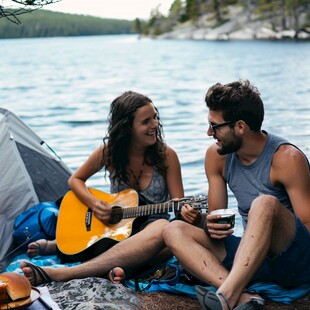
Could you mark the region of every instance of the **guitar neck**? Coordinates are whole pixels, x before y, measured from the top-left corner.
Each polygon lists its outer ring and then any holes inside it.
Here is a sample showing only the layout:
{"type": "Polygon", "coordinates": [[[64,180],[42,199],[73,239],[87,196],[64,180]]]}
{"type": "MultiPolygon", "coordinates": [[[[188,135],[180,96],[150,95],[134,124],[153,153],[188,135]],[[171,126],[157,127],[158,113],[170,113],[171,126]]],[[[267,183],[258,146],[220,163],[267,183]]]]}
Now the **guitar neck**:
{"type": "Polygon", "coordinates": [[[126,218],[133,218],[143,216],[152,215],[162,213],[172,212],[178,209],[178,202],[170,201],[166,202],[154,204],[151,204],[134,207],[132,207],[122,208],[123,216],[121,217],[126,218]]]}

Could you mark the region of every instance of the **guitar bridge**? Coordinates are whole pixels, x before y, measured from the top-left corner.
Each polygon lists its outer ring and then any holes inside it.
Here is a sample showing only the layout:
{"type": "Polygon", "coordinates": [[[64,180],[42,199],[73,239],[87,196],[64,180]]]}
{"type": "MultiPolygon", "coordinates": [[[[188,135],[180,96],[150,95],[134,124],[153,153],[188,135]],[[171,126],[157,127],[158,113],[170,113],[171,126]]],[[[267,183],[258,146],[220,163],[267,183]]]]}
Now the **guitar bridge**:
{"type": "Polygon", "coordinates": [[[92,215],[92,211],[89,207],[86,213],[85,219],[85,223],[86,231],[90,231],[91,227],[92,215]]]}

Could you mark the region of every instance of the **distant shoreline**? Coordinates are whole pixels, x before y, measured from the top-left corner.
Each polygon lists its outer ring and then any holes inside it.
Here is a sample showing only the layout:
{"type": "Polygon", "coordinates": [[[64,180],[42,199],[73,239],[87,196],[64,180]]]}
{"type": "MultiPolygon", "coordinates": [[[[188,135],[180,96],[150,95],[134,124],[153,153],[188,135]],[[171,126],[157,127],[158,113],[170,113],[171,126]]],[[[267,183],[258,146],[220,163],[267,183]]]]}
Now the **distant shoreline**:
{"type": "Polygon", "coordinates": [[[220,41],[248,41],[252,40],[259,41],[310,41],[310,33],[304,32],[300,32],[296,38],[296,34],[294,30],[289,30],[278,32],[267,31],[265,28],[261,28],[255,31],[246,29],[241,29],[237,31],[228,33],[224,32],[208,31],[204,29],[199,29],[195,30],[189,29],[184,29],[180,31],[174,31],[157,36],[150,36],[151,38],[158,39],[193,40],[220,41]]]}
{"type": "MultiPolygon", "coordinates": [[[[290,20],[290,22],[287,22],[288,27],[284,29],[282,24],[283,20],[279,17],[272,19],[260,14],[250,14],[246,9],[239,5],[228,5],[226,14],[223,17],[223,23],[217,24],[212,13],[204,14],[195,21],[189,20],[183,23],[178,23],[173,27],[171,31],[167,31],[155,36],[149,31],[149,37],[164,39],[177,39],[182,40],[186,39],[193,40],[217,40],[221,41],[236,40],[272,40],[276,41],[281,40],[310,41],[310,27],[305,27],[297,31],[293,27],[294,23],[290,20]]],[[[306,19],[306,15],[302,15],[300,18],[300,23],[306,19]]]]}

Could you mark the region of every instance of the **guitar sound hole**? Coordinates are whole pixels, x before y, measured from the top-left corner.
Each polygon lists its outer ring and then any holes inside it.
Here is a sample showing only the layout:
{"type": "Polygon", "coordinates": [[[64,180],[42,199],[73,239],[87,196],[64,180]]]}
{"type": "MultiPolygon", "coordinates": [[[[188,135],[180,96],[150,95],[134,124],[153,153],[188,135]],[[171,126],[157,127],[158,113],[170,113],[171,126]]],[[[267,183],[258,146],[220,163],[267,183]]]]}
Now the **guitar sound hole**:
{"type": "Polygon", "coordinates": [[[111,218],[109,222],[109,224],[116,224],[120,222],[122,220],[123,216],[123,212],[121,207],[115,206],[113,208],[112,206],[112,211],[111,218]]]}

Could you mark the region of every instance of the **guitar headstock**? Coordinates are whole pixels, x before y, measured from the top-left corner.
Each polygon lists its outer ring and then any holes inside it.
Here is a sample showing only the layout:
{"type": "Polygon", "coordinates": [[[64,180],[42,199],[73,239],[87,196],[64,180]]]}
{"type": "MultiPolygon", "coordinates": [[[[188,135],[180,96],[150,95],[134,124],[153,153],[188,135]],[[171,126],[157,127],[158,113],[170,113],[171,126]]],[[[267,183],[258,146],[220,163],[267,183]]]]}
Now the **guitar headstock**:
{"type": "Polygon", "coordinates": [[[180,209],[183,205],[187,204],[191,206],[196,209],[208,209],[208,196],[203,195],[205,196],[200,195],[202,196],[197,196],[185,197],[176,202],[178,203],[178,206],[180,209]]]}

